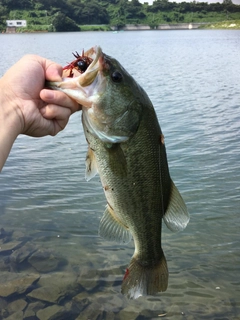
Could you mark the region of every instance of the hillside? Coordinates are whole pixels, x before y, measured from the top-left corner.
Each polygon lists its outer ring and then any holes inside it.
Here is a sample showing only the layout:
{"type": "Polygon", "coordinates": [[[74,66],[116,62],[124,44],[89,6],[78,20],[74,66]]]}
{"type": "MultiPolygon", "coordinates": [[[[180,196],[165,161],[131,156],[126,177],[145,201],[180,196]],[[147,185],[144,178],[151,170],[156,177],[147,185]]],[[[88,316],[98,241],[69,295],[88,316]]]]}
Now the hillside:
{"type": "Polygon", "coordinates": [[[211,22],[211,23],[240,20],[240,5],[233,4],[231,0],[224,0],[224,3],[213,3],[209,4],[205,2],[186,2],[178,3],[165,0],[155,0],[152,5],[142,4],[137,0],[128,1],[128,0],[62,0],[23,0],[19,1],[13,0],[0,0],[0,28],[2,32],[6,27],[5,21],[13,19],[27,20],[27,28],[18,31],[74,31],[90,29],[103,30],[109,30],[110,26],[118,26],[119,29],[126,24],[146,24],[153,28],[160,24],[169,23],[211,22]]]}

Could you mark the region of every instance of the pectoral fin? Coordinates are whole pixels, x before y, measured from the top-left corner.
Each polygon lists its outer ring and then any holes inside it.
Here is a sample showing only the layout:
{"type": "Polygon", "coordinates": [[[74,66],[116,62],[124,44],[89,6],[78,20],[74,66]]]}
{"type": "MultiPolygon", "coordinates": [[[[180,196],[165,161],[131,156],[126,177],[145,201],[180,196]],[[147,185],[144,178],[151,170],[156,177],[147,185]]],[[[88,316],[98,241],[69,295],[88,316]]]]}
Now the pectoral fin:
{"type": "Polygon", "coordinates": [[[169,202],[168,207],[164,216],[163,215],[163,219],[166,225],[170,230],[174,232],[181,231],[186,227],[188,223],[190,218],[188,213],[187,208],[178,190],[172,180],[171,183],[171,190],[169,202]]]}
{"type": "Polygon", "coordinates": [[[100,222],[99,231],[99,235],[107,240],[111,241],[115,241],[121,243],[125,243],[123,244],[130,242],[132,238],[131,234],[127,228],[119,221],[115,215],[114,211],[107,205],[106,209],[102,218],[100,222]]]}
{"type": "Polygon", "coordinates": [[[88,181],[92,179],[98,172],[97,165],[94,153],[89,146],[88,151],[86,157],[85,165],[86,165],[85,177],[86,181],[88,181]]]}

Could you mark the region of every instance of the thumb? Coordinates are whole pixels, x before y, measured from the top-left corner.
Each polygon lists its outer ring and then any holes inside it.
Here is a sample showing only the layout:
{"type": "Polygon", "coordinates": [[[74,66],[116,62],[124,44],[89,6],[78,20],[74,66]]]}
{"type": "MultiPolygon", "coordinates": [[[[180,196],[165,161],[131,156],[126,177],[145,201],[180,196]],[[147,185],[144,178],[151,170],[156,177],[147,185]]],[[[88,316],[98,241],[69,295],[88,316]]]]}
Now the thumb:
{"type": "Polygon", "coordinates": [[[62,81],[62,74],[63,70],[61,65],[55,63],[49,60],[46,60],[45,72],[45,76],[46,80],[53,81],[62,81]]]}

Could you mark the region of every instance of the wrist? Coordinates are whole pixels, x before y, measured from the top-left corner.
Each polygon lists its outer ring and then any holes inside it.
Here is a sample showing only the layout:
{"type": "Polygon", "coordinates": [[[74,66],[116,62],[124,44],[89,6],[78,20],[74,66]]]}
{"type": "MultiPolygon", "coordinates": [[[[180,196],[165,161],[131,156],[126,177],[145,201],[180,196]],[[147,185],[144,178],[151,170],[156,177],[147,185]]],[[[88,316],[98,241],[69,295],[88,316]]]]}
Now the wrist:
{"type": "Polygon", "coordinates": [[[19,113],[20,111],[14,103],[8,96],[6,90],[6,86],[0,78],[0,172],[7,158],[12,146],[14,142],[17,137],[21,132],[22,125],[21,116],[19,113]]]}

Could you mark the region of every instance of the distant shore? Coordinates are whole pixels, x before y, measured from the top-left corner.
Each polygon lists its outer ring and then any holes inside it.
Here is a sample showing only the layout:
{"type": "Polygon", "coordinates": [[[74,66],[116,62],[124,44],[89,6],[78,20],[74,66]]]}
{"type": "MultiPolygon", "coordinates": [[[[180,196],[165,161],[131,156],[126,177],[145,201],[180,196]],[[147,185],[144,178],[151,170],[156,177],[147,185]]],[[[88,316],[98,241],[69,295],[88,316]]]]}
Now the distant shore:
{"type": "Polygon", "coordinates": [[[227,20],[229,21],[215,22],[216,23],[205,22],[193,23],[195,22],[190,23],[186,23],[166,24],[160,24],[153,28],[152,29],[149,25],[139,24],[127,24],[121,28],[118,29],[117,27],[112,27],[110,28],[114,31],[121,30],[128,31],[132,31],[137,30],[135,31],[148,30],[181,30],[202,29],[230,29],[228,30],[235,29],[240,29],[240,20],[227,20]]]}
{"type": "Polygon", "coordinates": [[[179,23],[175,24],[160,24],[154,27],[155,28],[148,26],[150,25],[138,24],[127,24],[119,29],[117,26],[112,27],[110,28],[114,31],[121,31],[119,30],[128,31],[133,31],[152,30],[184,30],[197,29],[200,27],[201,27],[207,23],[179,23]]]}
{"type": "MultiPolygon", "coordinates": [[[[102,25],[80,25],[81,31],[111,31],[115,32],[122,31],[127,31],[162,30],[182,30],[205,29],[227,29],[229,30],[240,29],[240,20],[229,20],[227,21],[218,22],[212,23],[208,22],[190,23],[163,24],[160,24],[154,27],[150,26],[146,24],[127,24],[120,27],[116,26],[102,25]]],[[[16,28],[10,27],[12,28],[7,28],[5,33],[9,34],[12,33],[38,33],[53,32],[48,30],[39,30],[32,28],[31,29],[25,28],[16,28]]]]}

